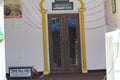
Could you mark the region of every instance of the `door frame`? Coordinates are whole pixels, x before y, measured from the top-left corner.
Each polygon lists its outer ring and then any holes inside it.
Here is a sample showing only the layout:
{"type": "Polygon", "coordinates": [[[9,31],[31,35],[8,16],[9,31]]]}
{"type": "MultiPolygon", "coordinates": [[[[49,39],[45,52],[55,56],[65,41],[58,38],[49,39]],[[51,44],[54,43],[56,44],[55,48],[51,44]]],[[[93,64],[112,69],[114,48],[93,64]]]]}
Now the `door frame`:
{"type": "Polygon", "coordinates": [[[81,47],[80,43],[81,45],[80,40],[81,42],[80,38],[80,34],[79,23],[79,13],[63,13],[61,14],[47,14],[48,22],[48,33],[49,43],[48,41],[49,49],[49,56],[50,60],[49,58],[50,62],[49,60],[50,64],[50,70],[51,72],[49,73],[62,73],[81,72],[81,47]],[[69,17],[77,19],[76,20],[76,25],[75,29],[76,37],[77,44],[76,42],[77,49],[76,47],[77,51],[75,54],[79,55],[77,57],[77,64],[73,66],[70,66],[70,43],[68,39],[69,39],[69,31],[68,27],[67,20],[69,17]],[[57,18],[59,19],[60,27],[60,35],[59,33],[60,37],[59,35],[60,39],[60,49],[59,53],[60,52],[58,55],[60,56],[61,67],[58,67],[54,66],[54,53],[55,55],[53,48],[54,50],[53,45],[54,45],[53,42],[54,41],[52,37],[53,36],[52,31],[52,26],[51,28],[52,22],[52,18],[57,18]]]}
{"type": "MultiPolygon", "coordinates": [[[[82,65],[82,73],[88,73],[86,62],[86,47],[85,36],[84,21],[84,15],[85,9],[83,0],[77,0],[79,1],[81,6],[78,10],[80,17],[79,15],[80,19],[79,17],[80,21],[80,32],[81,36],[80,34],[81,38],[81,55],[82,61],[81,59],[82,63],[81,61],[82,65]]],[[[46,75],[50,74],[49,73],[48,62],[48,50],[47,47],[48,49],[47,38],[47,34],[46,36],[47,31],[46,26],[47,25],[46,22],[47,24],[46,20],[47,22],[46,18],[47,14],[47,10],[45,8],[44,10],[43,4],[45,1],[46,0],[41,0],[40,3],[39,7],[40,5],[40,10],[42,17],[42,28],[43,42],[43,48],[44,62],[44,70],[43,74],[46,75]]]]}

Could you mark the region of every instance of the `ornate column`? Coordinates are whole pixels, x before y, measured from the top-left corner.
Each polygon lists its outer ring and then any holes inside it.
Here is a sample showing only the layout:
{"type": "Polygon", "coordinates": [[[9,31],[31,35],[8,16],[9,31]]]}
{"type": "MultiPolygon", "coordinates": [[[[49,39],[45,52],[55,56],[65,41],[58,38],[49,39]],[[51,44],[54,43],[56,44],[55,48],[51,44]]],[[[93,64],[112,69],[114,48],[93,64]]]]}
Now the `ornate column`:
{"type": "Polygon", "coordinates": [[[82,58],[81,56],[82,60],[82,73],[87,73],[88,72],[86,62],[86,46],[85,35],[84,22],[84,10],[85,12],[84,4],[82,0],[77,0],[80,2],[81,6],[78,10],[80,15],[80,28],[81,34],[80,32],[81,42],[81,52],[82,58]]]}
{"type": "Polygon", "coordinates": [[[46,16],[47,10],[46,10],[43,8],[43,4],[45,0],[41,0],[39,7],[40,5],[40,11],[42,15],[42,28],[43,42],[43,46],[44,60],[44,75],[45,75],[49,74],[48,67],[48,55],[47,48],[47,44],[46,31],[46,16]]]}

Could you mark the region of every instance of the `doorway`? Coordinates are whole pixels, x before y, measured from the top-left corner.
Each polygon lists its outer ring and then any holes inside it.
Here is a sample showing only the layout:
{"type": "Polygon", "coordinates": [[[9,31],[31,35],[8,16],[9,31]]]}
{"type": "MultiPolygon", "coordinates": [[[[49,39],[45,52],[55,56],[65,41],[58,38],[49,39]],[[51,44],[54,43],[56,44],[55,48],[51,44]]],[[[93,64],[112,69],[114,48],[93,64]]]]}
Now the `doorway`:
{"type": "Polygon", "coordinates": [[[79,20],[79,14],[77,13],[73,13],[75,14],[48,14],[48,29],[49,45],[50,61],[50,72],[53,73],[68,73],[77,72],[81,72],[81,52],[80,37],[79,20]]]}

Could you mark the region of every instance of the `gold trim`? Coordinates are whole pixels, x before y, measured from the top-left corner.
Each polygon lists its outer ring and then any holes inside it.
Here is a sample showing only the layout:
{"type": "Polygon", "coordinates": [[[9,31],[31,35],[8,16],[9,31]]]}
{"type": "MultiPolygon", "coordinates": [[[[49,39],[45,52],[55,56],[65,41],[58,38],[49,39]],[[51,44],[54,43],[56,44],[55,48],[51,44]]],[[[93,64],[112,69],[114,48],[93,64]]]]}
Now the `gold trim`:
{"type": "MultiPolygon", "coordinates": [[[[85,12],[84,4],[82,0],[77,0],[80,2],[81,6],[82,7],[78,9],[80,16],[80,27],[81,35],[81,39],[82,49],[81,47],[82,53],[82,58],[81,56],[82,60],[82,73],[88,73],[87,67],[86,64],[86,46],[85,42],[86,44],[85,39],[84,24],[84,10],[85,12]]],[[[49,74],[48,67],[48,60],[47,45],[47,40],[46,36],[47,38],[46,33],[46,17],[47,9],[46,11],[43,7],[43,4],[45,0],[41,0],[40,5],[39,5],[41,10],[40,11],[42,15],[42,27],[43,41],[43,45],[44,59],[44,75],[45,75],[49,74]]]]}
{"type": "Polygon", "coordinates": [[[85,35],[84,22],[84,10],[85,12],[84,4],[82,0],[77,0],[80,2],[81,6],[78,10],[80,15],[80,27],[81,35],[80,33],[81,37],[81,43],[82,44],[81,47],[82,45],[81,50],[82,58],[81,56],[82,60],[82,73],[88,73],[86,62],[86,48],[85,35]]]}
{"type": "Polygon", "coordinates": [[[84,9],[84,4],[82,0],[77,0],[79,1],[81,5],[81,9],[84,9]]]}
{"type": "Polygon", "coordinates": [[[43,8],[43,4],[45,0],[41,0],[40,4],[39,5],[41,10],[46,10],[43,8]]]}
{"type": "Polygon", "coordinates": [[[43,46],[44,60],[44,70],[43,74],[46,75],[50,74],[49,73],[48,68],[48,55],[47,48],[47,44],[46,31],[46,17],[47,9],[46,11],[43,7],[43,4],[45,0],[41,0],[40,5],[39,5],[41,10],[40,11],[42,15],[42,28],[43,42],[43,46]]]}

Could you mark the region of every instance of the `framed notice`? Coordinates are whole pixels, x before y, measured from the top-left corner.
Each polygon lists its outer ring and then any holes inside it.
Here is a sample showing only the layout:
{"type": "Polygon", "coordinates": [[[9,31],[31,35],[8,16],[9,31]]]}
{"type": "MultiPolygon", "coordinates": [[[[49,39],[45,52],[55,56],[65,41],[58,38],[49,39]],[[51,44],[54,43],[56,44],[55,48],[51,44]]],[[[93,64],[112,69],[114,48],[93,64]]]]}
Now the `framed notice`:
{"type": "Polygon", "coordinates": [[[55,0],[55,2],[69,2],[69,0],[55,0]]]}
{"type": "Polygon", "coordinates": [[[18,18],[22,17],[22,9],[21,5],[22,1],[20,0],[4,0],[4,14],[5,18],[18,18]]]}
{"type": "Polygon", "coordinates": [[[52,3],[52,10],[73,10],[73,2],[55,2],[57,3],[52,3]]]}
{"type": "Polygon", "coordinates": [[[10,78],[32,78],[32,67],[9,67],[9,70],[10,78]]]}

